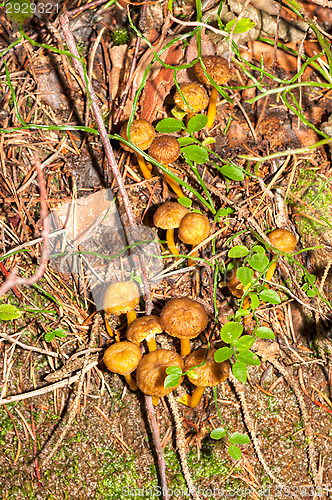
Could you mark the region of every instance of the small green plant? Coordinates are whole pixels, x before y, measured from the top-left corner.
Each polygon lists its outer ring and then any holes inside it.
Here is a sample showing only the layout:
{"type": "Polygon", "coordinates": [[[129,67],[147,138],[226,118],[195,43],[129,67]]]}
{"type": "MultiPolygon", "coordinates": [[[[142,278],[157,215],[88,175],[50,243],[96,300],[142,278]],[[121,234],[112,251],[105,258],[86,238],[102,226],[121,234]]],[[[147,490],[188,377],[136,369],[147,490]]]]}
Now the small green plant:
{"type": "Polygon", "coordinates": [[[124,45],[128,43],[129,36],[128,31],[125,27],[121,27],[123,28],[118,28],[113,30],[111,33],[111,37],[113,41],[114,45],[118,46],[120,45],[124,45]]]}
{"type": "Polygon", "coordinates": [[[0,304],[0,320],[5,321],[13,320],[18,318],[24,313],[20,310],[15,306],[11,304],[0,304]]]}
{"type": "Polygon", "coordinates": [[[46,342],[50,342],[54,340],[56,338],[62,338],[66,337],[66,332],[61,328],[56,328],[58,329],[51,330],[45,333],[43,337],[46,342]]]}

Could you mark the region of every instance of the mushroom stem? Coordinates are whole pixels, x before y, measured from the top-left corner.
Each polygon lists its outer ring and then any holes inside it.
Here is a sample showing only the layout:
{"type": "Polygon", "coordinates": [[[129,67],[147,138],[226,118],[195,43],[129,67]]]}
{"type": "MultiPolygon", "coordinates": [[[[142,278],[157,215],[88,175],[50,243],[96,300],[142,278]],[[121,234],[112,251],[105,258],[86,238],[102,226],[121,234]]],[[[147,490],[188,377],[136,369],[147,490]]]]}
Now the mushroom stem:
{"type": "Polygon", "coordinates": [[[157,406],[159,403],[159,397],[153,396],[152,397],[152,402],[154,406],[157,406]]]}
{"type": "MultiPolygon", "coordinates": [[[[244,310],[248,310],[250,306],[250,303],[249,298],[247,295],[244,299],[243,304],[243,308],[244,310]]],[[[250,323],[252,316],[250,313],[249,315],[244,317],[244,325],[248,325],[250,323]]]]}
{"type": "Polygon", "coordinates": [[[214,87],[213,86],[211,93],[207,116],[207,128],[211,128],[213,124],[215,119],[216,113],[216,106],[218,94],[218,90],[214,87]]]}
{"type": "Polygon", "coordinates": [[[179,253],[174,241],[174,230],[173,228],[171,229],[167,229],[166,234],[166,238],[169,250],[172,254],[178,256],[179,254],[179,253]]]}
{"type": "Polygon", "coordinates": [[[155,351],[157,350],[156,339],[155,341],[155,336],[154,334],[152,335],[147,337],[146,340],[148,346],[149,352],[155,351]]]}
{"type": "MultiPolygon", "coordinates": [[[[198,252],[196,249],[196,251],[191,253],[190,256],[190,258],[188,260],[188,267],[196,265],[197,261],[192,259],[193,257],[196,258],[198,257],[198,252]]],[[[193,247],[194,249],[194,244],[193,247]]]]}
{"type": "Polygon", "coordinates": [[[178,197],[183,197],[185,196],[178,183],[171,177],[167,174],[165,172],[164,177],[164,179],[170,186],[178,197]]]}
{"type": "Polygon", "coordinates": [[[197,407],[200,401],[205,389],[205,387],[196,387],[192,395],[193,396],[188,395],[188,394],[182,397],[177,399],[177,401],[191,408],[193,408],[197,407]]]}
{"type": "Polygon", "coordinates": [[[109,323],[109,317],[110,316],[106,315],[105,320],[106,330],[110,337],[114,337],[115,335],[115,340],[116,342],[120,342],[120,335],[118,331],[116,330],[114,331],[111,327],[109,323]]]}
{"type": "Polygon", "coordinates": [[[145,179],[151,179],[152,177],[151,171],[149,169],[147,165],[143,156],[139,153],[137,153],[137,157],[138,163],[140,167],[142,173],[145,179]]]}
{"type": "Polygon", "coordinates": [[[137,317],[135,310],[133,310],[128,312],[127,313],[127,319],[128,325],[129,325],[138,318],[137,317]]]}
{"type": "Polygon", "coordinates": [[[266,279],[267,281],[271,281],[273,275],[275,271],[277,264],[276,262],[273,262],[270,266],[266,274],[266,279]]]}
{"type": "Polygon", "coordinates": [[[132,391],[136,391],[138,388],[135,381],[134,380],[131,375],[132,374],[130,374],[124,375],[125,378],[129,386],[129,387],[132,391]]]}
{"type": "Polygon", "coordinates": [[[184,357],[190,354],[191,351],[190,340],[186,338],[182,338],[180,339],[181,347],[181,357],[184,357]]]}

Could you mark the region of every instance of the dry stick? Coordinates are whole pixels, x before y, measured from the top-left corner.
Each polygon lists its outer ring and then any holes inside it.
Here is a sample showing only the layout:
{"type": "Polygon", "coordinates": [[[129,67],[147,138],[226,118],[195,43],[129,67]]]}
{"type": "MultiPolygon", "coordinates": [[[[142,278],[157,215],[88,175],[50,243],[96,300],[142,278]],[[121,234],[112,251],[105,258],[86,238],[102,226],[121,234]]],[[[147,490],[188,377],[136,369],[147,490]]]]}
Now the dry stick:
{"type": "MultiPolygon", "coordinates": [[[[98,99],[90,82],[85,79],[82,63],[79,60],[79,56],[73,36],[70,29],[68,16],[65,14],[60,17],[60,21],[69,51],[74,55],[73,62],[75,68],[80,75],[83,82],[87,83],[87,87],[91,100],[91,106],[99,131],[103,144],[108,162],[118,186],[121,195],[128,220],[131,239],[134,236],[136,227],[135,219],[122,177],[119,170],[107,133],[98,104],[98,99]]],[[[155,411],[152,405],[150,396],[145,396],[145,400],[155,445],[158,456],[159,472],[162,485],[163,499],[169,500],[166,476],[165,472],[166,468],[163,452],[161,447],[160,438],[157,425],[155,411]]],[[[145,261],[142,255],[138,253],[139,262],[142,273],[142,279],[144,288],[146,308],[145,314],[150,315],[153,308],[145,261]]]]}
{"type": "Polygon", "coordinates": [[[283,483],[278,480],[269,467],[264,457],[257,439],[254,422],[252,421],[246,401],[244,388],[243,384],[238,381],[231,373],[230,375],[230,379],[235,389],[235,391],[240,400],[245,422],[246,425],[251,437],[255,451],[262,466],[265,471],[272,480],[274,482],[278,485],[279,488],[283,488],[283,483]]]}
{"type": "Polygon", "coordinates": [[[168,394],[168,400],[172,411],[175,422],[176,428],[176,440],[177,448],[179,452],[181,464],[183,472],[189,491],[189,492],[195,500],[200,500],[200,496],[196,493],[196,489],[192,480],[186,457],[185,436],[180,415],[179,414],[176,402],[172,393],[168,394]]]}
{"type": "Polygon", "coordinates": [[[40,261],[36,271],[30,278],[17,278],[16,274],[17,272],[15,267],[6,280],[0,288],[0,297],[15,286],[22,285],[27,285],[29,286],[37,282],[44,274],[48,260],[48,243],[49,225],[47,219],[48,211],[46,199],[46,192],[44,176],[42,170],[41,164],[39,159],[35,157],[35,164],[38,175],[38,179],[40,195],[40,203],[41,207],[40,214],[43,226],[42,233],[42,239],[43,243],[40,261]]]}

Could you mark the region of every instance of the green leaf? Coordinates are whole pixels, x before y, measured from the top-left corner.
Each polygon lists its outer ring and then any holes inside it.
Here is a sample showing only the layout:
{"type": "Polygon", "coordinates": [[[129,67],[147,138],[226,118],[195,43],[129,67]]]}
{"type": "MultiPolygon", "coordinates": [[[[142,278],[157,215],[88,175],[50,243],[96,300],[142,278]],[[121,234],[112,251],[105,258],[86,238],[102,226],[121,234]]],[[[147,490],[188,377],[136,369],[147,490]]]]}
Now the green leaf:
{"type": "Polygon", "coordinates": [[[207,116],[202,114],[198,114],[194,116],[188,121],[187,128],[187,130],[191,133],[193,133],[202,130],[206,126],[207,122],[207,116]]]}
{"type": "Polygon", "coordinates": [[[234,319],[238,320],[238,318],[244,317],[249,315],[251,314],[249,310],[247,309],[240,308],[239,310],[238,308],[234,315],[234,319]]]}
{"type": "Polygon", "coordinates": [[[209,137],[205,138],[202,142],[202,145],[205,146],[209,145],[210,144],[214,144],[216,142],[215,138],[211,137],[209,137]]]}
{"type": "Polygon", "coordinates": [[[187,208],[190,208],[192,204],[192,200],[190,198],[186,197],[181,197],[177,199],[177,202],[181,204],[183,206],[187,208]]]}
{"type": "Polygon", "coordinates": [[[228,347],[222,347],[215,352],[214,357],[215,362],[220,363],[221,363],[231,358],[234,353],[233,349],[232,349],[228,347]]]}
{"type": "Polygon", "coordinates": [[[234,342],[236,340],[240,337],[243,331],[243,327],[240,323],[234,322],[227,322],[222,328],[220,334],[221,339],[225,342],[228,343],[234,342]]]}
{"type": "Polygon", "coordinates": [[[0,320],[5,321],[13,320],[19,318],[23,313],[23,312],[19,310],[16,306],[9,304],[1,304],[0,307],[0,320]]]}
{"type": "Polygon", "coordinates": [[[251,305],[251,309],[254,311],[259,305],[259,299],[257,293],[251,293],[249,294],[251,305]]]}
{"type": "Polygon", "coordinates": [[[193,138],[189,137],[181,137],[177,139],[180,145],[181,146],[185,146],[191,144],[196,141],[193,138]]]}
{"type": "Polygon", "coordinates": [[[265,327],[259,327],[255,329],[253,333],[259,338],[264,339],[275,339],[275,335],[271,328],[265,327]]]}
{"type": "Polygon", "coordinates": [[[234,34],[237,34],[244,33],[256,26],[256,22],[248,18],[244,17],[237,22],[237,18],[230,21],[226,24],[225,31],[229,32],[230,33],[234,25],[236,24],[234,31],[234,34]]]}
{"type": "Polygon", "coordinates": [[[228,257],[233,258],[241,258],[246,256],[250,253],[249,252],[248,248],[243,245],[237,245],[235,246],[229,250],[228,255],[228,257]]]}
{"type": "Polygon", "coordinates": [[[181,368],[177,366],[171,366],[167,367],[165,371],[166,371],[167,375],[171,375],[171,374],[179,376],[181,376],[182,372],[181,368]]]}
{"type": "Polygon", "coordinates": [[[251,249],[251,251],[252,253],[265,254],[265,248],[260,245],[254,245],[251,249]]]}
{"type": "Polygon", "coordinates": [[[229,442],[233,444],[238,444],[242,445],[250,442],[250,441],[249,437],[245,434],[242,434],[238,432],[234,432],[232,435],[228,436],[229,442]]]}
{"type": "Polygon", "coordinates": [[[211,431],[210,436],[212,439],[216,439],[216,440],[220,439],[226,435],[226,430],[223,428],[216,428],[211,431]]]}
{"type": "Polygon", "coordinates": [[[282,302],[278,293],[272,290],[265,289],[259,293],[259,296],[262,301],[271,303],[272,304],[279,304],[282,302]]]}
{"type": "Polygon", "coordinates": [[[51,332],[55,334],[54,335],[60,338],[66,337],[66,333],[64,329],[60,328],[58,328],[54,330],[51,332]]]}
{"type": "Polygon", "coordinates": [[[171,110],[172,115],[177,119],[181,120],[186,116],[187,112],[181,109],[176,105],[171,110]]]}
{"type": "Polygon", "coordinates": [[[31,19],[32,19],[34,11],[33,10],[32,5],[30,0],[10,0],[5,4],[6,12],[7,16],[9,20],[21,26],[22,25],[31,19]]]}
{"type": "Polygon", "coordinates": [[[236,460],[240,460],[242,456],[242,453],[239,447],[235,445],[231,444],[228,448],[228,452],[231,457],[236,460]]]}
{"type": "Polygon", "coordinates": [[[197,145],[192,145],[181,148],[181,152],[187,161],[191,161],[196,163],[201,164],[208,162],[209,158],[207,151],[197,145]]]}
{"type": "Polygon", "coordinates": [[[256,354],[249,350],[245,350],[238,353],[237,358],[238,362],[243,363],[247,365],[259,366],[261,364],[260,360],[256,354]]]}
{"type": "Polygon", "coordinates": [[[226,177],[232,180],[239,181],[243,181],[244,179],[244,171],[240,168],[234,165],[228,164],[221,166],[220,172],[226,177]]]}
{"type": "Polygon", "coordinates": [[[156,127],[156,131],[162,133],[174,133],[179,131],[182,130],[183,126],[183,122],[175,118],[170,117],[164,119],[159,122],[158,123],[156,127]]]}
{"type": "Polygon", "coordinates": [[[245,384],[247,379],[247,367],[244,363],[237,361],[232,367],[232,372],[235,378],[241,382],[241,383],[245,384]]]}
{"type": "Polygon", "coordinates": [[[250,335],[244,335],[232,343],[232,344],[236,349],[237,351],[241,351],[250,349],[255,341],[255,338],[250,335]]]}
{"type": "Polygon", "coordinates": [[[176,374],[169,374],[171,375],[167,375],[164,382],[164,386],[165,388],[169,388],[174,387],[179,384],[180,380],[180,376],[176,374]]]}
{"type": "Polygon", "coordinates": [[[187,376],[194,379],[197,379],[197,372],[194,370],[190,370],[187,372],[187,376]]]}
{"type": "Polygon", "coordinates": [[[252,282],[254,274],[253,270],[247,267],[241,267],[237,269],[236,274],[236,275],[244,286],[245,286],[252,282]]]}
{"type": "Polygon", "coordinates": [[[53,339],[54,341],[55,335],[53,331],[51,331],[44,334],[44,340],[47,342],[51,342],[53,339]]]}
{"type": "Polygon", "coordinates": [[[305,278],[310,285],[313,285],[314,284],[316,280],[316,276],[313,274],[309,274],[309,275],[305,277],[305,278]]]}
{"type": "Polygon", "coordinates": [[[308,297],[311,298],[315,297],[316,296],[316,292],[312,289],[310,289],[306,292],[308,297]]]}
{"type": "Polygon", "coordinates": [[[269,266],[269,260],[268,258],[265,254],[257,253],[247,258],[247,262],[255,271],[262,272],[269,266]]]}

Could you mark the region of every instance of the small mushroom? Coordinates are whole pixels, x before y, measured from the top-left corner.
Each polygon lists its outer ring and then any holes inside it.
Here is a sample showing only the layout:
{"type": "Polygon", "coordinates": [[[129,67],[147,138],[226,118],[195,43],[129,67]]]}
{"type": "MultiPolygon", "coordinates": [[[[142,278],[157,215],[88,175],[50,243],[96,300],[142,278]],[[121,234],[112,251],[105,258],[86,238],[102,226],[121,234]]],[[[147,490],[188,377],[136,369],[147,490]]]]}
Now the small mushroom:
{"type": "Polygon", "coordinates": [[[217,363],[214,359],[214,355],[217,349],[211,348],[208,351],[207,348],[200,348],[200,349],[193,351],[190,355],[185,358],[185,364],[184,371],[187,372],[192,369],[196,374],[195,378],[188,376],[188,378],[192,384],[196,386],[196,387],[191,397],[187,395],[179,400],[182,403],[194,409],[199,403],[206,387],[213,387],[226,380],[229,374],[230,365],[228,361],[217,363]]]}
{"type": "MultiPolygon", "coordinates": [[[[268,238],[272,246],[278,250],[278,251],[290,254],[294,252],[296,247],[296,239],[294,235],[290,231],[286,229],[276,229],[271,232],[268,236],[268,238]]],[[[275,271],[277,263],[273,262],[270,266],[266,274],[266,280],[270,282],[275,271]]]]}
{"type": "MultiPolygon", "coordinates": [[[[231,79],[232,73],[228,66],[226,59],[220,56],[206,56],[202,58],[202,60],[205,66],[207,74],[212,78],[216,85],[220,86],[224,85],[231,79]]],[[[218,90],[212,86],[210,101],[207,116],[208,120],[207,125],[208,128],[212,126],[214,122],[216,113],[216,105],[218,94],[218,90]]],[[[201,63],[199,61],[195,64],[194,68],[196,76],[201,82],[211,86],[211,82],[209,81],[204,73],[201,63]]]]}
{"type": "Polygon", "coordinates": [[[175,255],[180,255],[176,247],[174,240],[174,229],[179,228],[181,221],[185,215],[189,212],[187,208],[180,204],[176,202],[166,202],[159,207],[155,213],[153,219],[154,225],[159,228],[167,230],[166,236],[168,247],[171,253],[175,255]]]}
{"type": "MultiPolygon", "coordinates": [[[[171,163],[177,160],[180,155],[180,145],[176,138],[172,136],[164,134],[154,139],[148,151],[149,155],[164,166],[167,167],[171,163]]],[[[164,179],[171,187],[178,197],[183,197],[184,195],[178,183],[171,178],[168,174],[164,174],[164,179]]]]}
{"type": "Polygon", "coordinates": [[[127,330],[126,336],[128,340],[138,345],[145,340],[146,340],[148,347],[150,352],[155,351],[157,348],[155,339],[155,335],[163,332],[163,330],[158,316],[152,315],[147,316],[143,316],[137,319],[130,324],[127,330]]]}
{"type": "Polygon", "coordinates": [[[165,349],[158,349],[143,356],[137,368],[136,377],[137,384],[140,390],[145,394],[153,396],[153,403],[158,405],[159,398],[172,392],[182,382],[184,377],[182,377],[177,385],[173,387],[167,388],[164,387],[164,382],[167,375],[166,373],[166,369],[171,366],[178,366],[183,372],[184,363],[180,355],[174,351],[165,349]]]}
{"type": "Polygon", "coordinates": [[[134,283],[126,281],[115,282],[108,286],[105,293],[103,307],[105,314],[107,332],[113,337],[113,332],[109,324],[109,316],[112,314],[119,316],[123,313],[127,315],[128,326],[136,319],[136,314],[135,309],[139,303],[139,291],[137,287],[134,283]]]}
{"type": "MultiPolygon", "coordinates": [[[[179,227],[178,236],[181,241],[186,244],[192,245],[193,248],[198,245],[208,237],[210,233],[210,224],[208,218],[204,214],[192,212],[184,216],[182,220],[179,227]]],[[[189,259],[188,266],[195,264],[195,261],[189,259]]],[[[192,257],[197,257],[198,255],[197,251],[192,254],[192,257]]]]}
{"type": "Polygon", "coordinates": [[[142,357],[141,349],[137,345],[127,341],[122,341],[114,344],[107,348],[104,354],[103,359],[105,365],[109,371],[119,374],[124,376],[131,390],[135,391],[138,388],[131,374],[137,367],[142,357]]]}
{"type": "MultiPolygon", "coordinates": [[[[155,137],[155,129],[148,121],[143,119],[139,119],[132,122],[130,129],[130,138],[132,143],[143,151],[148,149],[153,141],[155,137]]],[[[142,173],[145,179],[149,179],[152,177],[151,172],[147,166],[143,156],[139,153],[136,153],[139,165],[142,173]]],[[[120,134],[125,140],[128,140],[127,129],[128,121],[121,127],[120,134]]],[[[121,142],[121,145],[124,150],[135,154],[135,152],[132,148],[121,142]]]]}
{"type": "Polygon", "coordinates": [[[204,87],[196,82],[189,83],[180,84],[180,89],[185,100],[184,101],[178,89],[174,96],[174,100],[176,104],[179,108],[187,113],[187,119],[189,120],[196,113],[198,113],[206,109],[209,103],[208,95],[204,87]]]}
{"type": "Polygon", "coordinates": [[[197,337],[207,326],[208,322],[208,316],[203,307],[200,303],[187,297],[179,298],[168,301],[162,310],[160,317],[161,324],[165,332],[172,336],[180,339],[181,345],[181,356],[187,356],[190,352],[190,339],[197,337]]]}

